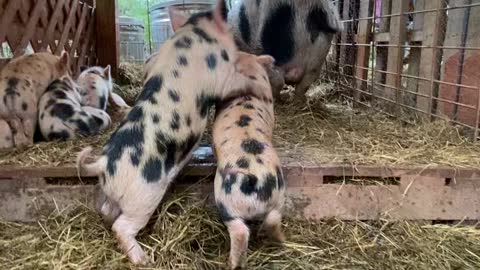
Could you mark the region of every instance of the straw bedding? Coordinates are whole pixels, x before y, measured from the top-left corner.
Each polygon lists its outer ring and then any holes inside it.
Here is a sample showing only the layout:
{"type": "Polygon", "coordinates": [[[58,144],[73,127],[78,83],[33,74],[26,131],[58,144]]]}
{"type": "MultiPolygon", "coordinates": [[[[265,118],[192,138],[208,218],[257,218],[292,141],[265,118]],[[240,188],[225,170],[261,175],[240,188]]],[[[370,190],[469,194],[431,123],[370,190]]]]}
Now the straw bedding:
{"type": "MultiPolygon", "coordinates": [[[[288,219],[284,219],[283,226],[288,239],[282,246],[263,237],[252,236],[248,257],[248,269],[434,269],[438,270],[455,269],[480,269],[480,231],[472,226],[423,225],[409,222],[389,222],[385,220],[374,222],[345,222],[334,220],[317,223],[288,219]]],[[[57,212],[35,224],[23,224],[0,221],[0,269],[127,269],[131,268],[127,260],[119,251],[112,233],[104,227],[95,211],[79,205],[72,213],[66,214],[57,212]]],[[[205,207],[204,203],[187,192],[175,196],[164,204],[147,229],[140,234],[139,239],[145,249],[154,260],[146,269],[223,269],[228,257],[229,243],[227,231],[214,210],[205,207]]]]}

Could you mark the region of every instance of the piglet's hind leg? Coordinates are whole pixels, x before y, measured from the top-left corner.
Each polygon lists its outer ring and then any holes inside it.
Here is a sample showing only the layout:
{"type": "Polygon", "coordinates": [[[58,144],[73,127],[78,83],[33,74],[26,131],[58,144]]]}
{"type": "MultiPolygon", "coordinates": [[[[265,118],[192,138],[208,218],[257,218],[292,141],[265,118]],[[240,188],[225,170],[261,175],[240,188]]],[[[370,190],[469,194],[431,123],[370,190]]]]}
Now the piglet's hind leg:
{"type": "Polygon", "coordinates": [[[131,262],[136,265],[142,265],[147,263],[147,258],[145,253],[135,238],[138,233],[147,223],[149,219],[149,216],[142,217],[134,216],[129,216],[123,213],[116,219],[112,227],[112,231],[113,230],[119,243],[119,245],[122,250],[128,257],[131,262]]]}
{"type": "Polygon", "coordinates": [[[230,265],[232,269],[244,269],[246,262],[246,255],[248,248],[249,235],[250,235],[249,229],[244,222],[240,219],[235,219],[226,223],[229,232],[231,244],[230,253],[230,265]]]}

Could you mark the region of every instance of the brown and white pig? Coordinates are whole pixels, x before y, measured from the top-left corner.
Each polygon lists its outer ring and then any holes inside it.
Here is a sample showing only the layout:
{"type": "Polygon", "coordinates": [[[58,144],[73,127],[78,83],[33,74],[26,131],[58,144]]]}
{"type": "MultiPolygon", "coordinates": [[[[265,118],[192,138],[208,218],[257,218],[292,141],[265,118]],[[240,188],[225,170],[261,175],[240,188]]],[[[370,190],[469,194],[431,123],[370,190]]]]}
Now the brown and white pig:
{"type": "Polygon", "coordinates": [[[121,247],[132,263],[138,264],[147,262],[145,253],[135,238],[138,232],[145,226],[162,199],[167,188],[190,159],[199,142],[206,127],[209,108],[213,106],[216,100],[252,92],[255,96],[263,96],[262,92],[250,86],[252,80],[236,71],[239,61],[235,44],[226,22],[226,10],[224,0],[218,0],[214,10],[195,14],[188,18],[174,9],[169,9],[171,21],[176,34],[164,43],[156,56],[152,57],[145,67],[146,76],[142,92],[137,98],[136,104],[105,145],[103,153],[95,162],[86,164],[85,160],[92,148],[85,149],[78,155],[77,164],[81,172],[99,176],[101,188],[97,208],[107,222],[113,223],[112,228],[121,247]]]}
{"type": "Polygon", "coordinates": [[[305,93],[313,82],[319,77],[323,64],[329,51],[334,34],[343,30],[337,10],[329,0],[242,0],[237,2],[229,13],[229,23],[233,26],[235,38],[240,50],[256,54],[267,54],[274,57],[277,65],[283,72],[286,83],[296,85],[296,94],[298,98],[305,99],[305,93]]]}
{"type": "Polygon", "coordinates": [[[12,60],[0,71],[0,120],[2,128],[6,128],[4,121],[8,124],[8,131],[0,135],[0,141],[5,140],[0,146],[15,147],[19,148],[33,144],[33,139],[38,117],[38,101],[47,88],[49,84],[58,78],[69,73],[69,60],[68,53],[63,53],[61,57],[48,53],[35,53],[28,55],[22,56],[12,60]],[[4,137],[3,138],[3,134],[8,134],[4,137]]]}
{"type": "Polygon", "coordinates": [[[109,115],[103,110],[89,106],[82,106],[78,86],[69,75],[54,81],[40,99],[39,104],[39,125],[42,136],[47,140],[65,140],[72,139],[79,136],[85,137],[97,134],[103,131],[109,127],[111,123],[109,115]]]}
{"type": "Polygon", "coordinates": [[[275,240],[283,241],[284,237],[281,227],[281,222],[285,188],[280,161],[272,144],[272,138],[274,123],[274,114],[271,90],[266,71],[262,66],[270,69],[274,59],[268,56],[250,56],[257,61],[247,69],[240,71],[255,80],[255,87],[268,94],[267,99],[259,99],[253,96],[246,96],[235,98],[217,107],[217,113],[213,128],[213,139],[215,154],[217,161],[217,169],[214,186],[216,204],[222,220],[228,228],[231,244],[229,261],[232,269],[245,267],[250,231],[245,222],[258,220],[263,221],[263,227],[275,240]]]}

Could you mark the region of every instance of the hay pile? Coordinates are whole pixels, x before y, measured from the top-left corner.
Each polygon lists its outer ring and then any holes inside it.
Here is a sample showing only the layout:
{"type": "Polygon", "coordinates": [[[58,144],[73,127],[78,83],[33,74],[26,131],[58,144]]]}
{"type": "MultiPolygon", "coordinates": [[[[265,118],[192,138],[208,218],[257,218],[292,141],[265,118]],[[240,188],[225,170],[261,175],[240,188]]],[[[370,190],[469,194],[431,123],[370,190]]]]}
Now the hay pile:
{"type": "MultiPolygon", "coordinates": [[[[429,166],[442,165],[460,168],[480,168],[480,142],[473,142],[460,134],[458,129],[443,121],[410,125],[387,117],[381,114],[365,110],[355,110],[332,96],[332,87],[327,84],[312,88],[321,94],[311,94],[311,100],[308,104],[289,102],[275,105],[276,125],[274,133],[274,144],[278,149],[284,164],[311,166],[318,164],[381,165],[379,166],[408,165],[429,166]]],[[[66,142],[54,142],[37,144],[26,150],[0,154],[0,165],[45,166],[56,166],[74,163],[75,153],[87,145],[102,146],[114,129],[110,129],[106,134],[95,137],[66,142]]],[[[130,96],[134,99],[141,89],[138,85],[131,85],[124,88],[132,90],[130,96]]],[[[210,124],[201,143],[211,143],[211,126],[210,124]]],[[[213,113],[209,120],[213,121],[213,113]]]]}
{"type": "MultiPolygon", "coordinates": [[[[251,242],[248,260],[250,269],[435,269],[439,270],[456,269],[480,269],[480,230],[465,226],[423,225],[406,222],[389,222],[385,220],[369,223],[359,222],[343,222],[336,220],[318,223],[287,219],[283,223],[288,241],[282,246],[254,236],[251,242]]],[[[103,227],[96,213],[86,207],[80,206],[70,214],[56,213],[38,223],[30,225],[0,221],[0,269],[131,269],[127,260],[118,250],[112,233],[103,227]]],[[[150,256],[156,260],[147,269],[223,269],[228,256],[229,245],[227,232],[214,210],[205,210],[203,201],[196,200],[192,194],[185,193],[167,201],[159,212],[160,217],[154,217],[153,222],[146,231],[141,233],[139,239],[150,256]]]]}

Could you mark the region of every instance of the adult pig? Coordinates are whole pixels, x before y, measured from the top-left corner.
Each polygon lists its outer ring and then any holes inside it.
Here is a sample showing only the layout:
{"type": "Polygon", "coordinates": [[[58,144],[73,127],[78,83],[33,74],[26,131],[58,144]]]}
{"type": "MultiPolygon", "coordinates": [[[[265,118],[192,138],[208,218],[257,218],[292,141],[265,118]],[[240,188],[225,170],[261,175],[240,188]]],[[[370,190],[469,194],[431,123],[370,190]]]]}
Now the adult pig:
{"type": "MultiPolygon", "coordinates": [[[[229,13],[229,23],[232,25],[236,42],[240,50],[259,55],[266,54],[273,56],[277,64],[283,72],[286,83],[296,85],[296,97],[305,99],[305,93],[313,82],[319,77],[322,66],[329,51],[333,37],[338,32],[343,29],[337,12],[329,0],[244,0],[236,3],[229,13]]],[[[271,77],[271,83],[276,81],[271,77]]]]}

